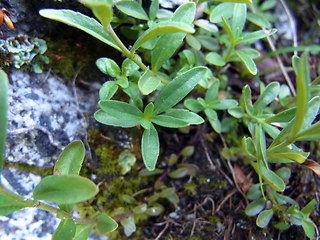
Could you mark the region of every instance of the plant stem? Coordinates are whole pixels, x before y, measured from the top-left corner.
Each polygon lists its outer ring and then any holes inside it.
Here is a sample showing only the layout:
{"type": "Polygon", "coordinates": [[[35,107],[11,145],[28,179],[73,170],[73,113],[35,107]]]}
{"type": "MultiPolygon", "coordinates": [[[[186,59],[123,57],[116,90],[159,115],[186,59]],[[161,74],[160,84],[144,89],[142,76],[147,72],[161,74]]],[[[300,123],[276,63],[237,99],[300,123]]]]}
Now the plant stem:
{"type": "Polygon", "coordinates": [[[34,201],[27,199],[23,198],[23,197],[12,192],[8,190],[0,184],[0,192],[1,194],[18,202],[22,204],[20,205],[25,205],[25,209],[27,207],[32,207],[40,209],[51,212],[55,214],[59,214],[64,218],[72,218],[76,223],[89,224],[93,224],[97,221],[94,219],[85,219],[73,218],[70,213],[67,212],[38,201],[34,201]]]}
{"type": "MultiPolygon", "coordinates": [[[[107,32],[119,47],[124,55],[128,58],[135,62],[143,71],[147,71],[148,69],[148,68],[135,54],[130,52],[125,46],[114,31],[110,23],[108,27],[106,30],[107,32]]],[[[155,76],[160,79],[162,83],[166,84],[170,83],[169,82],[158,75],[155,76]]]]}

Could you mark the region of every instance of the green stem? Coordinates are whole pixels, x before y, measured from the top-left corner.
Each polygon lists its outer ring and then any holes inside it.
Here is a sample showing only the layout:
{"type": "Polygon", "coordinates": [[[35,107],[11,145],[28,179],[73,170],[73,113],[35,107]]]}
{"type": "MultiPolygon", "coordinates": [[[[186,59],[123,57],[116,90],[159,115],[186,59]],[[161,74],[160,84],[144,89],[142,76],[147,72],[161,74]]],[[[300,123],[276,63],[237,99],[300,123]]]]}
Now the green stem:
{"type": "Polygon", "coordinates": [[[26,207],[32,207],[40,209],[51,212],[57,215],[58,214],[65,218],[71,218],[77,223],[88,224],[92,224],[96,223],[96,219],[86,219],[72,218],[71,214],[67,212],[57,208],[53,207],[41,202],[37,201],[33,201],[26,199],[21,196],[14,193],[10,191],[5,188],[0,184],[0,190],[1,194],[6,196],[18,202],[19,202],[26,207]]]}
{"type": "MultiPolygon", "coordinates": [[[[135,62],[143,71],[147,71],[148,69],[148,68],[135,54],[130,52],[125,46],[114,31],[110,23],[108,27],[106,30],[107,32],[119,47],[124,55],[128,58],[135,62]]],[[[162,83],[166,84],[170,83],[168,81],[164,79],[160,76],[156,74],[156,77],[160,79],[162,83]]]]}

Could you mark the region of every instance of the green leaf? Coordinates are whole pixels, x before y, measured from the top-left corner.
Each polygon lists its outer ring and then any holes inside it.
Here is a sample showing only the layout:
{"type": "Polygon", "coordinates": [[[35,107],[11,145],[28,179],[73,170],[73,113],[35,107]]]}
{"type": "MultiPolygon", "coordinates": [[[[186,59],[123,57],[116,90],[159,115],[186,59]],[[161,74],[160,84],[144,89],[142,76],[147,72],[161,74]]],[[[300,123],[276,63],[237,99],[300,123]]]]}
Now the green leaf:
{"type": "Polygon", "coordinates": [[[164,211],[164,207],[162,205],[155,203],[154,206],[150,207],[146,210],[146,214],[150,216],[158,216],[164,211]]]}
{"type": "Polygon", "coordinates": [[[85,155],[85,149],[83,143],[80,141],[74,141],[67,146],[60,155],[57,162],[56,163],[54,169],[54,174],[62,175],[73,174],[79,175],[85,155]]]}
{"type": "Polygon", "coordinates": [[[315,207],[317,203],[315,199],[312,199],[305,207],[301,209],[301,211],[307,218],[315,208],[315,207]]]}
{"type": "Polygon", "coordinates": [[[295,138],[296,140],[303,141],[308,141],[319,140],[320,138],[320,121],[318,121],[318,122],[314,124],[308,128],[300,132],[295,138]]]}
{"type": "Polygon", "coordinates": [[[232,108],[238,105],[238,102],[236,100],[230,99],[225,99],[223,100],[218,100],[212,101],[207,103],[210,108],[217,110],[223,110],[227,109],[232,108]]]}
{"type": "Polygon", "coordinates": [[[58,240],[62,239],[67,240],[73,240],[73,238],[76,232],[76,226],[72,219],[70,218],[66,219],[62,219],[58,227],[54,233],[52,239],[53,240],[58,240]]]}
{"type": "Polygon", "coordinates": [[[256,25],[262,28],[267,28],[267,29],[271,28],[270,22],[265,18],[263,14],[256,13],[252,13],[248,12],[247,15],[247,20],[256,25]]]}
{"type": "Polygon", "coordinates": [[[252,32],[248,33],[244,33],[241,35],[242,39],[242,40],[239,41],[238,44],[251,44],[257,41],[258,40],[266,37],[272,35],[278,31],[275,29],[271,29],[273,30],[259,30],[252,32]]]}
{"type": "Polygon", "coordinates": [[[177,104],[180,101],[193,89],[204,75],[207,69],[203,67],[196,67],[178,76],[174,79],[167,85],[161,90],[154,104],[156,114],[163,112],[177,104]]]}
{"type": "Polygon", "coordinates": [[[206,55],[206,61],[210,64],[217,66],[224,66],[226,63],[223,57],[218,54],[219,53],[214,52],[210,52],[210,53],[206,55]]]}
{"type": "Polygon", "coordinates": [[[185,40],[193,49],[200,50],[201,48],[201,43],[197,38],[190,34],[187,34],[185,40]]]}
{"type": "Polygon", "coordinates": [[[284,180],[282,181],[288,181],[291,175],[291,171],[290,168],[286,167],[282,167],[278,169],[274,172],[284,180]]]}
{"type": "Polygon", "coordinates": [[[128,128],[140,125],[140,120],[126,121],[128,120],[119,119],[110,115],[102,110],[99,110],[95,112],[94,117],[96,120],[97,121],[103,124],[117,127],[128,128]]]}
{"type": "Polygon", "coordinates": [[[251,97],[251,90],[249,86],[250,85],[247,85],[243,88],[242,93],[242,97],[244,105],[244,107],[247,113],[251,116],[253,116],[253,107],[251,97]]]}
{"type": "Polygon", "coordinates": [[[194,33],[194,31],[193,27],[189,24],[184,23],[180,22],[174,22],[170,20],[171,21],[162,21],[158,23],[155,24],[141,35],[136,41],[133,46],[131,50],[131,53],[135,52],[143,43],[154,37],[165,34],[179,32],[194,33]]]}
{"type": "Polygon", "coordinates": [[[273,209],[267,209],[269,210],[265,210],[261,212],[258,216],[256,221],[256,225],[260,227],[261,228],[265,228],[269,223],[274,213],[273,209]]]}
{"type": "Polygon", "coordinates": [[[242,62],[246,67],[248,70],[252,75],[256,75],[257,73],[257,68],[255,63],[253,60],[253,58],[258,57],[260,55],[257,51],[250,48],[243,48],[245,49],[235,50],[234,49],[235,54],[239,57],[242,62]],[[254,50],[256,55],[253,57],[252,54],[254,50]]]}
{"type": "Polygon", "coordinates": [[[152,118],[151,121],[156,124],[160,126],[171,128],[178,128],[185,127],[189,125],[188,122],[185,121],[181,119],[170,116],[165,115],[167,114],[163,114],[161,115],[157,115],[152,118]]]}
{"type": "Polygon", "coordinates": [[[244,114],[244,111],[242,107],[241,106],[237,106],[237,107],[228,108],[228,113],[232,116],[239,119],[240,118],[242,118],[244,114]]]}
{"type": "Polygon", "coordinates": [[[268,169],[267,155],[266,144],[265,132],[264,132],[260,123],[256,123],[258,124],[255,124],[255,142],[257,153],[257,158],[258,164],[262,164],[258,162],[261,160],[263,160],[263,162],[266,168],[268,169]]]}
{"type": "Polygon", "coordinates": [[[105,30],[108,27],[111,21],[113,13],[112,11],[112,7],[113,1],[111,0],[80,0],[80,2],[90,8],[94,14],[96,18],[100,21],[104,28],[105,30]]]}
{"type": "Polygon", "coordinates": [[[264,11],[269,10],[273,8],[277,5],[277,1],[275,0],[269,0],[262,2],[262,3],[260,7],[261,10],[264,11]]]}
{"type": "Polygon", "coordinates": [[[280,84],[277,82],[272,82],[266,87],[260,95],[259,97],[254,104],[253,107],[256,111],[261,111],[265,109],[278,95],[280,90],[280,84]]]}
{"type": "Polygon", "coordinates": [[[132,1],[118,1],[117,3],[116,1],[116,6],[120,11],[129,16],[139,19],[145,20],[149,20],[149,18],[148,16],[140,4],[136,2],[132,1]]]}
{"type": "Polygon", "coordinates": [[[255,158],[256,154],[256,150],[255,145],[252,139],[253,138],[247,137],[243,137],[242,142],[242,146],[245,151],[250,157],[255,158]]]}
{"type": "Polygon", "coordinates": [[[3,194],[0,194],[0,215],[7,215],[14,212],[26,207],[31,207],[27,204],[24,204],[24,203],[13,199],[3,194]]]}
{"type": "MultiPolygon", "coordinates": [[[[122,72],[122,74],[128,77],[128,76],[132,76],[134,74],[138,71],[140,67],[133,61],[130,59],[126,58],[122,63],[122,68],[121,66],[122,72]]],[[[141,60],[140,58],[139,60],[141,60]]]]}
{"type": "Polygon", "coordinates": [[[304,152],[301,150],[297,148],[292,148],[286,147],[276,152],[272,151],[268,151],[268,157],[272,158],[287,159],[292,160],[299,163],[303,163],[309,155],[309,153],[308,152],[304,152]]]}
{"type": "Polygon", "coordinates": [[[230,2],[226,2],[219,4],[211,11],[210,16],[210,22],[214,23],[218,23],[223,21],[222,18],[222,16],[224,16],[226,20],[227,19],[231,17],[232,17],[233,11],[230,10],[233,9],[233,8],[235,4],[230,2]]]}
{"type": "Polygon", "coordinates": [[[120,120],[131,122],[139,122],[142,117],[143,113],[135,106],[124,102],[113,100],[100,100],[98,104],[102,110],[111,116],[116,118],[120,120]]]}
{"type": "MultiPolygon", "coordinates": [[[[181,32],[177,33],[172,33],[161,36],[157,42],[153,50],[151,58],[151,66],[152,72],[156,73],[160,68],[176,51],[182,43],[187,33],[181,32]]],[[[187,3],[180,6],[174,13],[170,21],[178,22],[186,24],[192,24],[195,15],[196,7],[194,3],[187,3]]]]}
{"type": "MultiPolygon", "coordinates": [[[[274,189],[279,192],[283,192],[285,189],[285,184],[283,180],[275,173],[272,170],[266,169],[267,168],[263,165],[261,165],[261,174],[264,181],[274,189]]],[[[257,173],[258,171],[258,164],[256,163],[251,163],[251,164],[254,168],[257,173]]]]}
{"type": "Polygon", "coordinates": [[[178,119],[185,121],[189,124],[187,125],[196,125],[200,124],[204,122],[203,118],[198,115],[197,114],[184,109],[171,109],[166,112],[167,117],[168,116],[170,116],[175,118],[178,119]]]}
{"type": "Polygon", "coordinates": [[[5,147],[7,131],[7,121],[8,101],[8,78],[4,71],[3,72],[0,68],[0,173],[2,169],[5,156],[5,147]]]}
{"type": "Polygon", "coordinates": [[[316,229],[316,225],[309,219],[304,219],[304,221],[302,225],[302,227],[308,238],[313,239],[314,239],[314,237],[316,229]]]}
{"type": "Polygon", "coordinates": [[[132,215],[126,218],[122,218],[120,221],[121,225],[123,226],[125,235],[128,237],[130,237],[136,230],[135,220],[133,216],[132,215]]]}
{"type": "Polygon", "coordinates": [[[38,185],[34,188],[33,195],[34,199],[41,200],[58,203],[65,204],[75,203],[85,201],[93,197],[97,194],[99,190],[97,186],[93,182],[86,178],[80,176],[74,175],[55,175],[51,176],[48,176],[42,179],[38,185]]]}
{"type": "Polygon", "coordinates": [[[153,125],[151,123],[150,129],[146,129],[143,134],[142,137],[141,144],[141,148],[143,160],[146,167],[149,171],[153,171],[155,168],[156,163],[159,155],[159,140],[157,131],[153,125]]]}
{"type": "Polygon", "coordinates": [[[103,57],[96,60],[96,64],[99,70],[103,73],[108,75],[112,77],[116,77],[120,75],[121,71],[120,72],[120,68],[115,61],[109,58],[103,57]]]}
{"type": "Polygon", "coordinates": [[[100,100],[110,100],[114,95],[118,89],[119,88],[115,81],[107,81],[109,82],[105,82],[101,87],[99,91],[99,96],[100,100]]]}
{"type": "MultiPolygon", "coordinates": [[[[246,207],[245,212],[248,216],[255,216],[259,214],[264,208],[266,203],[266,200],[262,198],[260,198],[253,201],[246,207]]],[[[259,183],[258,186],[260,187],[259,183]]],[[[260,194],[261,196],[261,191],[260,194]]],[[[259,190],[260,192],[260,189],[259,190]]]]}
{"type": "Polygon", "coordinates": [[[153,20],[156,18],[159,8],[159,1],[157,0],[152,0],[150,5],[149,12],[150,19],[153,20]]]}
{"type": "Polygon", "coordinates": [[[248,199],[251,200],[256,200],[262,197],[261,188],[260,189],[260,184],[258,183],[259,184],[254,184],[249,190],[247,194],[248,199]]]}
{"type": "Polygon", "coordinates": [[[76,224],[76,232],[74,237],[73,240],[87,240],[93,227],[93,225],[76,224]]]}
{"type": "Polygon", "coordinates": [[[245,24],[246,18],[247,9],[247,5],[243,3],[236,3],[233,8],[233,14],[232,18],[231,27],[235,39],[238,39],[241,34],[245,24]]]}
{"type": "Polygon", "coordinates": [[[298,68],[298,72],[296,71],[297,78],[296,81],[297,90],[296,103],[297,108],[296,109],[296,116],[294,121],[293,130],[292,132],[291,130],[290,138],[294,138],[294,135],[298,134],[303,124],[307,108],[308,94],[308,85],[310,82],[309,68],[308,61],[308,56],[305,52],[300,60],[299,58],[298,68]]]}
{"type": "Polygon", "coordinates": [[[110,46],[116,49],[121,52],[121,50],[111,37],[105,31],[102,25],[94,19],[75,11],[69,10],[44,9],[43,9],[39,11],[40,15],[47,18],[58,21],[77,28],[89,34],[110,46]]]}
{"type": "Polygon", "coordinates": [[[192,99],[186,99],[184,102],[185,107],[192,111],[198,113],[196,112],[200,112],[204,110],[204,107],[200,104],[198,100],[192,99]]]}
{"type": "Polygon", "coordinates": [[[159,85],[161,84],[161,80],[158,78],[152,75],[151,71],[148,68],[148,70],[144,72],[144,73],[141,77],[138,82],[138,87],[140,91],[143,95],[147,95],[156,90],[159,85]]]}
{"type": "Polygon", "coordinates": [[[96,225],[97,229],[100,234],[105,234],[114,231],[118,226],[117,222],[115,221],[110,217],[103,213],[97,217],[97,221],[96,225]]]}
{"type": "Polygon", "coordinates": [[[199,27],[202,28],[207,31],[213,33],[218,32],[218,27],[214,24],[209,22],[208,20],[204,19],[198,19],[194,21],[194,24],[199,27]]]}

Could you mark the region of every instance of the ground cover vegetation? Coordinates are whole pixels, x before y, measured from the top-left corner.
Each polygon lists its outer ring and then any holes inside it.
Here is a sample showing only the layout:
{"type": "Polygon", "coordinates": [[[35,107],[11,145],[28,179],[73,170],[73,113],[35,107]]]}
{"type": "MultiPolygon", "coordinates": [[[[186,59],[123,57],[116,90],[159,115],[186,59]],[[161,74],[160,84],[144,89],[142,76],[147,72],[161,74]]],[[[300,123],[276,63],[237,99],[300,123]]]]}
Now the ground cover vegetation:
{"type": "MultiPolygon", "coordinates": [[[[320,130],[319,114],[320,100],[319,53],[320,47],[316,45],[297,45],[276,49],[273,42],[278,30],[273,27],[275,19],[271,13],[278,3],[272,0],[206,1],[190,1],[171,11],[160,8],[157,0],[145,6],[141,1],[81,0],[84,5],[91,9],[94,17],[66,9],[43,9],[39,12],[41,16],[61,22],[86,32],[122,54],[121,59],[113,59],[107,56],[95,60],[97,68],[110,78],[99,89],[99,108],[94,115],[95,120],[108,128],[92,129],[88,130],[88,141],[93,153],[81,169],[86,154],[82,141],[71,142],[64,150],[57,161],[52,175],[44,177],[34,190],[32,200],[27,200],[1,187],[0,202],[0,214],[5,215],[26,207],[35,207],[53,212],[61,221],[52,239],[87,239],[92,229],[113,239],[131,238],[136,239],[184,238],[195,239],[238,239],[249,236],[257,239],[283,236],[290,238],[289,228],[293,229],[297,237],[318,238],[317,176],[320,172],[318,161],[320,130]],[[135,136],[128,146],[117,144],[117,135],[135,136]],[[308,185],[298,186],[303,171],[313,176],[308,185]],[[280,54],[290,56],[291,67],[285,69],[280,54]],[[267,76],[274,72],[280,72],[283,80],[279,81],[267,76]],[[276,64],[274,68],[265,67],[268,60],[276,64]],[[57,203],[57,208],[51,207],[42,201],[57,203]],[[80,213],[81,219],[72,215],[73,209],[80,213]],[[98,176],[94,181],[89,179],[93,172],[98,176]],[[310,59],[317,59],[314,64],[310,59]]],[[[0,159],[5,160],[7,93],[8,82],[5,72],[1,71],[0,159]]],[[[312,19],[316,23],[319,31],[319,19],[312,19]]]]}

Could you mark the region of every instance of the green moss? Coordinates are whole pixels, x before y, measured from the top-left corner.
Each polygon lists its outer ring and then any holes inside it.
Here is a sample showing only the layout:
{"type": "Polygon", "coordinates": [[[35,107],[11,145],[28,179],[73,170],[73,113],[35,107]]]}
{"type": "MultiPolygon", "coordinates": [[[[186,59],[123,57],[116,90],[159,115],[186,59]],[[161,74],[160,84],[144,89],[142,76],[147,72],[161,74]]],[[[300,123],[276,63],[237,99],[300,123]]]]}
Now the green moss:
{"type": "Polygon", "coordinates": [[[198,188],[197,184],[196,184],[192,182],[193,183],[187,184],[186,184],[183,186],[184,190],[185,191],[187,195],[195,195],[197,191],[197,186],[198,188]]]}
{"type": "Polygon", "coordinates": [[[47,176],[52,175],[53,173],[53,168],[41,168],[33,165],[29,165],[24,163],[6,163],[6,167],[12,168],[16,168],[16,169],[25,171],[30,172],[34,172],[44,177],[47,176]]]}

